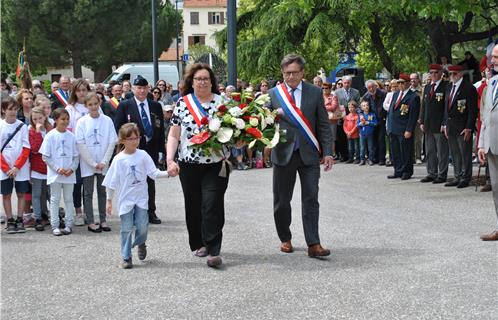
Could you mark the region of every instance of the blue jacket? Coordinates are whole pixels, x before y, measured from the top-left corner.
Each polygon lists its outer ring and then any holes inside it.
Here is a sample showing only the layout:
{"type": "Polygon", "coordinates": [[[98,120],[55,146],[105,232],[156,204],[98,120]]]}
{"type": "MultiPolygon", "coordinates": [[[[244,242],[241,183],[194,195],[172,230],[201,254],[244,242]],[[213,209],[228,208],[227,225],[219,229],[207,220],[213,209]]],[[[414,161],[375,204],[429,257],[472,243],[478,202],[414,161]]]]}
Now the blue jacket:
{"type": "Polygon", "coordinates": [[[360,136],[364,137],[368,136],[373,135],[375,128],[377,125],[378,121],[375,113],[370,111],[367,115],[363,112],[360,113],[358,118],[357,125],[359,129],[360,136]],[[366,121],[365,125],[362,124],[360,120],[362,116],[364,117],[366,121]]]}

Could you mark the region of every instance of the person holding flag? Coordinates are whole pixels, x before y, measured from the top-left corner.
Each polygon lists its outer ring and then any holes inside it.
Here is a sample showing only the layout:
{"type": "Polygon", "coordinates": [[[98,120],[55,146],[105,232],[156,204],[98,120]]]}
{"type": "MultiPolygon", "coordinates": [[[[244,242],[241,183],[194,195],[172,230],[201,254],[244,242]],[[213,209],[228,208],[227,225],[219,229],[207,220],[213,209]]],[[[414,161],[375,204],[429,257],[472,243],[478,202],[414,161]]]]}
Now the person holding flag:
{"type": "Polygon", "coordinates": [[[297,172],[300,176],[302,195],[302,215],[305,238],[308,248],[308,256],[313,257],[321,257],[330,255],[330,250],[321,247],[318,228],[319,216],[318,189],[320,173],[320,162],[325,163],[325,171],[331,170],[333,163],[331,144],[332,140],[332,135],[321,89],[303,81],[305,59],[299,55],[289,54],[282,59],[281,66],[284,82],[269,91],[271,102],[271,108],[279,110],[281,128],[286,131],[286,142],[278,144],[273,150],[271,157],[273,164],[273,180],[274,216],[277,232],[281,242],[280,250],[285,253],[293,253],[293,247],[291,241],[292,236],[290,228],[291,220],[291,202],[297,172]]]}

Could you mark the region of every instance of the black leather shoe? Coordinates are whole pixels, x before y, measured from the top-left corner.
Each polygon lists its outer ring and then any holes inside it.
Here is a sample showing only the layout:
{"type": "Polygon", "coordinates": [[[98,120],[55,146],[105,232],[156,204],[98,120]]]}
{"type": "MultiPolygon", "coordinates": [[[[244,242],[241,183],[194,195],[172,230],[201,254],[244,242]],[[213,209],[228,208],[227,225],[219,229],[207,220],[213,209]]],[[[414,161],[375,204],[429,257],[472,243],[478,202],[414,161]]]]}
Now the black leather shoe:
{"type": "Polygon", "coordinates": [[[149,223],[152,224],[161,224],[162,222],[157,216],[155,213],[156,212],[150,212],[148,213],[149,215],[149,223]]]}
{"type": "Polygon", "coordinates": [[[425,183],[431,182],[435,180],[435,179],[429,176],[426,177],[420,180],[420,182],[425,183]]]}
{"type": "Polygon", "coordinates": [[[454,187],[459,185],[459,181],[458,180],[455,180],[445,183],[445,185],[443,186],[448,187],[454,187]]]}
{"type": "Polygon", "coordinates": [[[384,166],[387,164],[383,161],[381,161],[377,164],[380,166],[384,166]]]}
{"type": "Polygon", "coordinates": [[[411,178],[411,175],[402,175],[401,180],[407,180],[411,178]]]}
{"type": "Polygon", "coordinates": [[[446,181],[446,178],[442,178],[438,177],[439,178],[433,179],[435,180],[431,182],[434,184],[438,184],[447,182],[446,181]]]}
{"type": "Polygon", "coordinates": [[[144,260],[146,258],[147,252],[146,245],[145,243],[138,246],[138,254],[139,260],[144,260]]]}
{"type": "Polygon", "coordinates": [[[390,175],[386,177],[389,179],[395,179],[400,178],[400,176],[394,175],[390,175]]]}
{"type": "Polygon", "coordinates": [[[465,188],[469,186],[469,182],[465,181],[461,181],[457,186],[457,188],[465,188]]]}

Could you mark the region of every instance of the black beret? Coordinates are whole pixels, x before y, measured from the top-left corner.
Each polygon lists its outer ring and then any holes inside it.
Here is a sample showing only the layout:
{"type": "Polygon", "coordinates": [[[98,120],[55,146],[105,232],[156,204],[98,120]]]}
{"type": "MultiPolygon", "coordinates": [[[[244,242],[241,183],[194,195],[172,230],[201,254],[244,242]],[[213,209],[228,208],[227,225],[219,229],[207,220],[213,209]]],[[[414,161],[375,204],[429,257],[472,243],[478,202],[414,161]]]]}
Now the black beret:
{"type": "Polygon", "coordinates": [[[134,81],[133,85],[138,86],[147,86],[148,84],[147,80],[140,75],[137,75],[136,79],[134,81]]]}

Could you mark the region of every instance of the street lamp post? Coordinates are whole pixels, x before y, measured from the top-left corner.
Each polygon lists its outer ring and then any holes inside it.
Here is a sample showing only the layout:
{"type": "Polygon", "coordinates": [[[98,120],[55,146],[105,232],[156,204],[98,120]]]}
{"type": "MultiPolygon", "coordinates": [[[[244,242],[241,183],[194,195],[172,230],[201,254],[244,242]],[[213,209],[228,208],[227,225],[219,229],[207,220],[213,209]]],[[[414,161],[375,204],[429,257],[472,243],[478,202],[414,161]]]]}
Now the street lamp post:
{"type": "Polygon", "coordinates": [[[154,79],[154,83],[158,83],[157,82],[159,78],[158,62],[157,51],[157,36],[156,15],[156,2],[155,0],[151,0],[152,10],[152,39],[153,59],[154,79]]]}
{"type": "Polygon", "coordinates": [[[176,18],[176,59],[177,71],[179,74],[179,78],[183,77],[182,76],[179,65],[179,42],[178,44],[179,36],[179,27],[178,8],[178,0],[175,0],[176,18]]]}
{"type": "Polygon", "coordinates": [[[236,25],[236,0],[228,0],[227,3],[227,36],[228,58],[228,84],[236,86],[237,80],[236,50],[236,32],[237,34],[236,25]]]}

